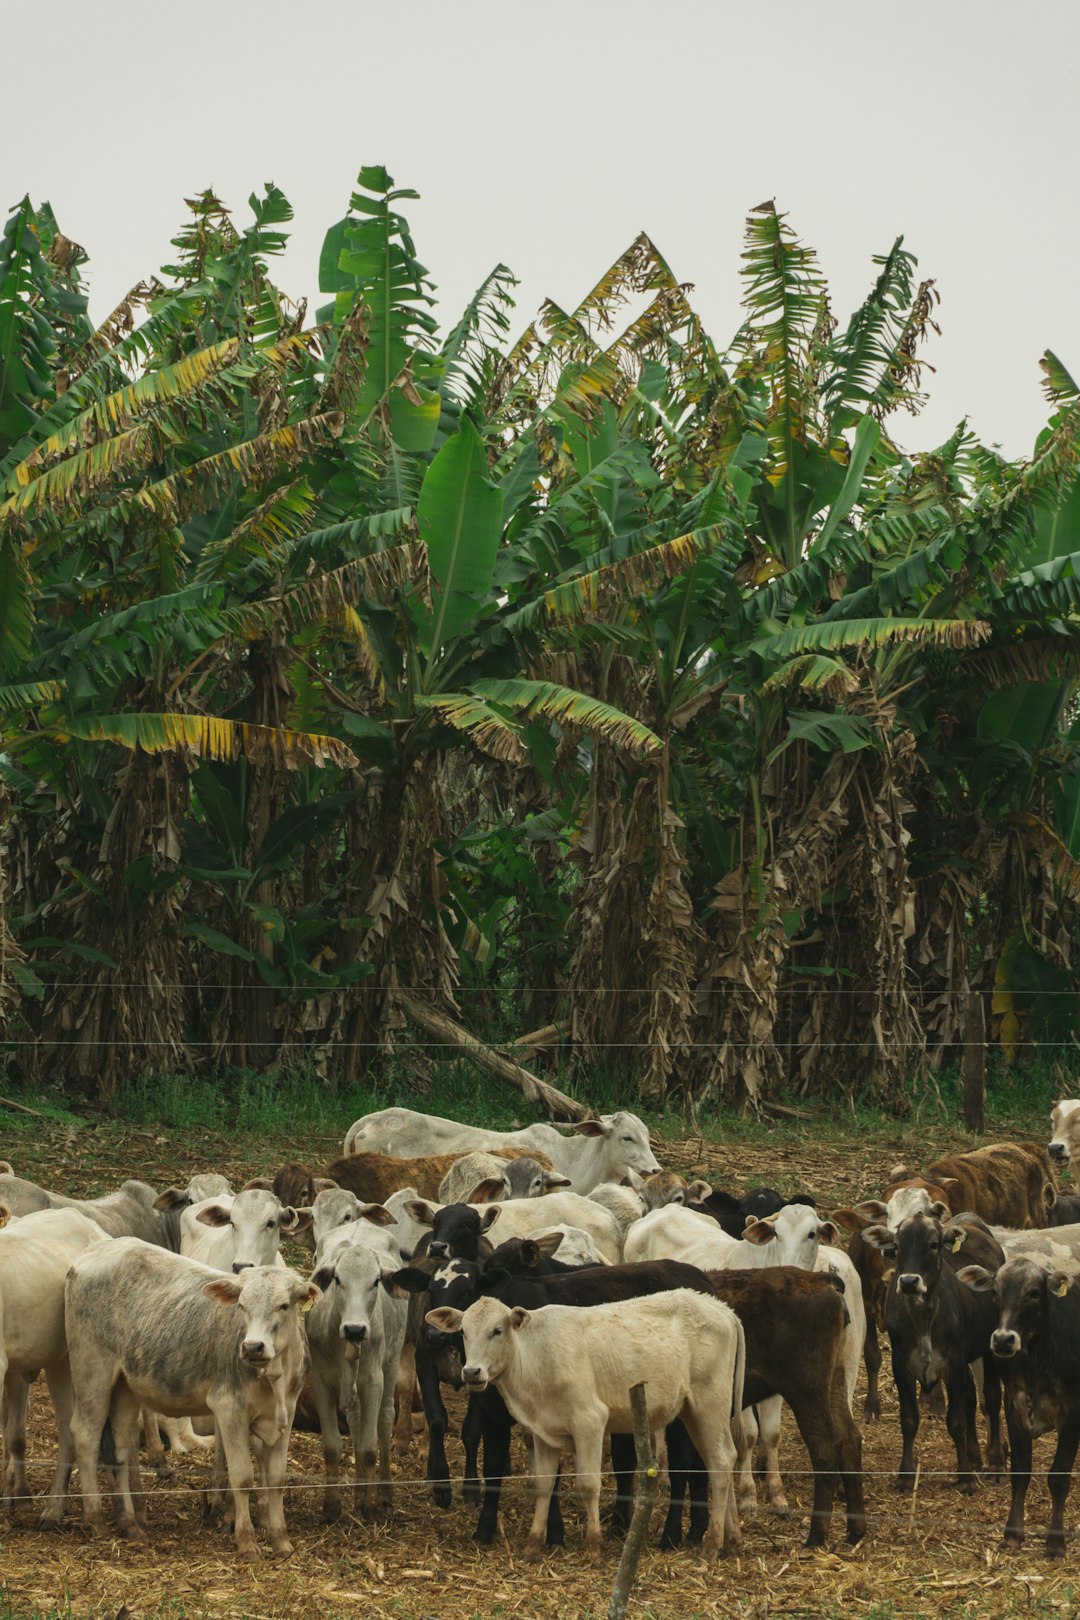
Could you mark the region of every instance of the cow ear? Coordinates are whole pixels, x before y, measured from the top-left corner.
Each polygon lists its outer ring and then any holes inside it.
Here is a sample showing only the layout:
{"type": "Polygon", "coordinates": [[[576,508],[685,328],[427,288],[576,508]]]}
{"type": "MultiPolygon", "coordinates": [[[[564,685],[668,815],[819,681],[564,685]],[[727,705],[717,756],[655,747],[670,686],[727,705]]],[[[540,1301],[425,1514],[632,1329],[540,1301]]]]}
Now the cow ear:
{"type": "Polygon", "coordinates": [[[859,1202],[854,1208],[853,1212],[862,1225],[886,1221],[888,1214],[887,1205],[881,1200],[865,1200],[859,1202]]]}
{"type": "Polygon", "coordinates": [[[382,1204],[373,1203],[362,1206],[359,1210],[359,1217],[377,1225],[386,1226],[393,1224],[398,1224],[397,1219],[391,1211],[385,1208],[382,1204]]]}
{"type": "Polygon", "coordinates": [[[886,1256],[895,1257],[896,1253],[896,1244],[895,1235],[888,1227],[878,1224],[874,1224],[863,1229],[862,1234],[863,1241],[876,1248],[886,1256]]]}
{"type": "Polygon", "coordinates": [[[229,1225],[231,1220],[230,1209],[220,1204],[213,1204],[199,1210],[195,1217],[198,1222],[214,1227],[221,1227],[229,1225]]]}
{"type": "Polygon", "coordinates": [[[758,1220],[749,1216],[742,1235],[745,1240],[757,1246],[763,1245],[775,1240],[776,1236],[775,1226],[766,1220],[758,1220]]]}
{"type": "Polygon", "coordinates": [[[967,1235],[966,1230],[962,1227],[952,1227],[944,1234],[949,1250],[954,1253],[958,1252],[963,1245],[967,1235]]]}
{"type": "Polygon", "coordinates": [[[481,1233],[487,1232],[499,1217],[501,1213],[500,1206],[496,1204],[488,1207],[484,1212],[480,1219],[480,1229],[481,1233]]]}
{"type": "Polygon", "coordinates": [[[432,1280],[431,1275],[417,1267],[407,1266],[394,1273],[391,1279],[394,1293],[399,1297],[403,1297],[407,1294],[419,1294],[428,1291],[432,1280]]]}
{"type": "Polygon", "coordinates": [[[241,1190],[273,1190],[273,1179],[264,1177],[257,1177],[248,1181],[241,1190]]]}
{"type": "Polygon", "coordinates": [[[10,1162],[6,1160],[0,1160],[0,1174],[15,1176],[14,1168],[10,1162]]]}
{"type": "Polygon", "coordinates": [[[831,1220],[825,1220],[820,1223],[819,1230],[819,1241],[827,1246],[835,1244],[840,1235],[838,1226],[831,1220]]]}
{"type": "Polygon", "coordinates": [[[322,1265],[312,1273],[311,1280],[320,1290],[324,1291],[328,1289],[334,1281],[335,1275],[335,1266],[331,1263],[322,1265]]]}
{"type": "Polygon", "coordinates": [[[530,1317],[531,1313],[527,1310],[519,1306],[512,1308],[510,1315],[510,1324],[512,1328],[516,1330],[526,1325],[530,1317]]]}
{"type": "Polygon", "coordinates": [[[407,1201],[403,1207],[404,1212],[420,1225],[432,1225],[439,1211],[443,1206],[432,1203],[426,1200],[417,1198],[407,1201]]]}
{"type": "Polygon", "coordinates": [[[1072,1279],[1067,1273],[1057,1271],[1049,1275],[1047,1282],[1047,1288],[1050,1295],[1055,1297],[1062,1298],[1068,1294],[1072,1279]]]}
{"type": "Polygon", "coordinates": [[[713,1190],[710,1182],[702,1178],[698,1178],[688,1184],[685,1190],[687,1204],[705,1202],[712,1194],[713,1190]]]}
{"type": "Polygon", "coordinates": [[[310,1207],[303,1206],[299,1208],[287,1206],[282,1212],[279,1222],[280,1230],[295,1235],[306,1230],[312,1225],[313,1213],[310,1207]]]}
{"type": "Polygon", "coordinates": [[[817,1206],[817,1200],[811,1195],[803,1193],[797,1193],[788,1200],[789,1204],[793,1204],[805,1205],[816,1210],[817,1206]]]}
{"type": "Polygon", "coordinates": [[[854,1209],[847,1207],[832,1211],[832,1219],[837,1225],[850,1232],[861,1232],[867,1222],[857,1215],[854,1209]]]}
{"type": "Polygon", "coordinates": [[[307,1282],[302,1279],[294,1279],[290,1292],[292,1303],[298,1306],[302,1314],[308,1313],[322,1296],[322,1289],[313,1278],[307,1282]]]}
{"type": "Polygon", "coordinates": [[[491,1177],[480,1181],[472,1188],[465,1202],[471,1205],[497,1202],[506,1198],[506,1184],[502,1177],[491,1177]]]}
{"type": "Polygon", "coordinates": [[[325,1177],[317,1177],[313,1179],[313,1184],[316,1195],[320,1192],[336,1189],[339,1185],[335,1180],[325,1177]]]}
{"type": "Polygon", "coordinates": [[[952,1213],[948,1205],[939,1200],[935,1200],[930,1205],[928,1213],[939,1220],[943,1221],[948,1220],[952,1213]]]}
{"type": "Polygon", "coordinates": [[[898,1164],[891,1169],[888,1176],[888,1182],[893,1182],[909,1180],[916,1176],[919,1173],[904,1164],[898,1164]]]}
{"type": "Polygon", "coordinates": [[[5,1203],[0,1202],[0,1229],[6,1226],[10,1221],[12,1217],[12,1212],[10,1207],[5,1203]]]}
{"type": "Polygon", "coordinates": [[[645,1184],[645,1179],[635,1169],[629,1168],[621,1178],[620,1185],[629,1187],[639,1192],[642,1190],[645,1184]]]}
{"type": "Polygon", "coordinates": [[[550,1189],[572,1187],[572,1180],[556,1171],[543,1171],[543,1186],[550,1189]]]}
{"type": "Polygon", "coordinates": [[[588,1137],[598,1137],[610,1134],[611,1127],[598,1118],[576,1122],[571,1128],[575,1133],[588,1137]]]}
{"type": "Polygon", "coordinates": [[[957,1270],[956,1275],[960,1281],[977,1292],[985,1292],[992,1288],[994,1280],[993,1273],[981,1265],[971,1264],[957,1270]]]}
{"type": "Polygon", "coordinates": [[[460,1331],[463,1312],[449,1307],[439,1307],[426,1313],[425,1322],[429,1325],[446,1334],[452,1334],[460,1331]]]}
{"type": "Polygon", "coordinates": [[[534,1234],[530,1241],[534,1244],[539,1254],[544,1257],[549,1258],[556,1252],[562,1243],[565,1235],[561,1230],[554,1230],[534,1234]]]}
{"type": "Polygon", "coordinates": [[[207,1296],[223,1304],[235,1304],[239,1298],[243,1284],[239,1278],[223,1276],[204,1285],[202,1292],[207,1296]]]}
{"type": "Polygon", "coordinates": [[[1048,1182],[1044,1184],[1043,1193],[1048,1209],[1051,1209],[1057,1200],[1057,1191],[1052,1183],[1048,1182]]]}
{"type": "Polygon", "coordinates": [[[518,1251],[518,1258],[521,1265],[533,1269],[538,1265],[542,1257],[542,1252],[537,1241],[530,1238],[524,1238],[518,1251]]]}
{"type": "Polygon", "coordinates": [[[958,1179],[953,1177],[942,1177],[938,1180],[937,1185],[943,1188],[960,1185],[958,1179]]]}
{"type": "Polygon", "coordinates": [[[160,1211],[170,1211],[190,1206],[192,1199],[186,1191],[171,1186],[154,1200],[153,1209],[160,1211]]]}

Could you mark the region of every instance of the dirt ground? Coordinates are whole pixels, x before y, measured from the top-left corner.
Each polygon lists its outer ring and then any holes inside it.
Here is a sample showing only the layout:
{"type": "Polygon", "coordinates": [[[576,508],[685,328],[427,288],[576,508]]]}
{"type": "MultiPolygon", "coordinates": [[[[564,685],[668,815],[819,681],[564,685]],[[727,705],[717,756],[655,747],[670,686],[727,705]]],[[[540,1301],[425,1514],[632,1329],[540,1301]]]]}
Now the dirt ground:
{"type": "MultiPolygon", "coordinates": [[[[620,1549],[611,1543],[599,1568],[584,1568],[576,1503],[568,1504],[568,1546],[537,1567],[520,1562],[529,1505],[521,1481],[505,1491],[504,1534],[494,1547],[481,1551],[470,1540],[476,1511],[456,1498],[449,1512],[437,1510],[424,1480],[424,1443],[418,1434],[406,1464],[395,1467],[396,1507],[391,1525],[320,1525],[321,1455],[315,1436],[295,1435],[286,1512],[296,1551],[289,1561],[238,1562],[226,1533],[201,1526],[201,1494],[210,1472],[203,1456],[177,1459],[175,1484],[150,1483],[148,1543],[88,1541],[75,1508],[58,1535],[38,1532],[25,1505],[2,1535],[0,1620],[42,1615],[152,1617],[395,1617],[399,1620],[464,1620],[480,1616],[606,1616],[620,1549]]],[[[952,1451],[943,1420],[925,1416],[918,1449],[920,1473],[914,1498],[899,1497],[892,1486],[900,1435],[886,1343],[882,1422],[862,1427],[870,1534],[856,1550],[843,1544],[842,1502],[838,1503],[828,1550],[804,1551],[810,1493],[805,1450],[788,1419],[781,1459],[794,1516],[782,1521],[763,1509],[745,1521],[741,1556],[709,1567],[693,1552],[662,1553],[651,1546],[642,1559],[630,1614],[668,1620],[696,1617],[857,1616],[880,1620],[899,1616],[1075,1614],[1080,1581],[1074,1537],[1063,1565],[1046,1562],[1041,1550],[1048,1505],[1044,1482],[1035,1480],[1029,1496],[1029,1544],[1019,1556],[999,1551],[1008,1487],[984,1484],[974,1498],[962,1497],[951,1483],[952,1451]]],[[[75,1194],[97,1193],[134,1174],[163,1187],[211,1167],[240,1178],[270,1171],[284,1158],[306,1157],[319,1166],[333,1157],[341,1137],[303,1137],[282,1146],[238,1143],[210,1133],[166,1134],[102,1124],[75,1130],[51,1125],[10,1135],[0,1146],[20,1173],[75,1194]]],[[[766,1143],[734,1146],[692,1139],[664,1145],[661,1160],[735,1188],[766,1182],[789,1191],[810,1189],[824,1208],[876,1193],[892,1164],[971,1144],[943,1125],[869,1134],[856,1128],[815,1143],[803,1126],[779,1124],[766,1143]]],[[[35,1387],[29,1445],[31,1486],[45,1490],[54,1449],[48,1399],[35,1387]]],[[[1036,1469],[1048,1466],[1050,1440],[1036,1448],[1036,1469]]],[[[461,1470],[457,1435],[450,1442],[451,1466],[461,1470]]],[[[1044,1120],[1036,1118],[1027,1133],[1044,1140],[1044,1120]]],[[[661,1517],[658,1509],[649,1541],[655,1544],[661,1517]]]]}

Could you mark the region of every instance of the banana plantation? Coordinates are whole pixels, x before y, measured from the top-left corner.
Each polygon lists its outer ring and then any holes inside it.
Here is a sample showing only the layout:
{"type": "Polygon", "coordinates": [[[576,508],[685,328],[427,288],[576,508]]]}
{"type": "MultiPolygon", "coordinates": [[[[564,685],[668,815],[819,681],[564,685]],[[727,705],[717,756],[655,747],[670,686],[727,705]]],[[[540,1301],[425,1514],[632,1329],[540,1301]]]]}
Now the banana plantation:
{"type": "Polygon", "coordinates": [[[519,337],[510,270],[497,264],[463,311],[440,311],[404,213],[415,195],[372,166],[325,237],[314,313],[275,284],[292,209],[273,185],[237,221],[209,191],[190,200],[171,263],[139,283],[100,326],[88,319],[83,251],[29,198],[7,220],[0,251],[0,1047],[12,1084],[46,1081],[108,1104],[124,1075],[314,1064],[330,1087],[381,1074],[421,1003],[495,1046],[524,1036],[532,1068],[585,1081],[602,1070],[630,1101],[760,1106],[802,1094],[898,1104],[980,1032],[1013,1064],[1077,1036],[1076,900],[1080,900],[1080,387],[1051,352],[1042,357],[1047,423],[1029,457],[1009,461],[960,424],[946,443],[913,451],[938,315],[937,295],[900,237],[867,267],[867,298],[848,318],[834,311],[815,255],[770,203],[745,224],[742,325],[723,345],[703,330],[686,286],[643,234],[570,311],[548,301],[519,337]]]}

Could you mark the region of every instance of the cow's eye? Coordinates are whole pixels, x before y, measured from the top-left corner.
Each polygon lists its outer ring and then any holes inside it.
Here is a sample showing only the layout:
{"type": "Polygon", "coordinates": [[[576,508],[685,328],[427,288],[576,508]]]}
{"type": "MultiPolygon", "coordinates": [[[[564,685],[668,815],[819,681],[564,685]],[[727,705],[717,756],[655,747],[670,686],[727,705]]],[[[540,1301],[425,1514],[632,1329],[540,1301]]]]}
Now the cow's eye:
{"type": "Polygon", "coordinates": [[[633,1143],[634,1139],[631,1135],[626,1135],[621,1139],[625,1142],[629,1143],[633,1143]]]}
{"type": "Polygon", "coordinates": [[[491,1337],[493,1338],[502,1335],[502,1328],[497,1328],[492,1330],[491,1337]]]}
{"type": "Polygon", "coordinates": [[[269,1219],[266,1224],[266,1228],[269,1230],[275,1226],[276,1222],[272,1219],[269,1219]]]}

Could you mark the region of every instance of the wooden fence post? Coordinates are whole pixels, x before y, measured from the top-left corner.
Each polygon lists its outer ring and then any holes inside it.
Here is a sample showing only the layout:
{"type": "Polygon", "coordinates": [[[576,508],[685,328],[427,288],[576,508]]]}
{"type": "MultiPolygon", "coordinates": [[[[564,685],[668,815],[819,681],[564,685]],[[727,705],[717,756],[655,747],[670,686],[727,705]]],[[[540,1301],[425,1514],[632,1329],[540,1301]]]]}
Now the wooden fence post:
{"type": "Polygon", "coordinates": [[[644,1383],[637,1383],[629,1390],[633,1421],[637,1466],[637,1474],[633,1513],[620,1559],[609,1608],[609,1620],[625,1620],[631,1590],[658,1492],[658,1472],[649,1425],[644,1383]]]}

